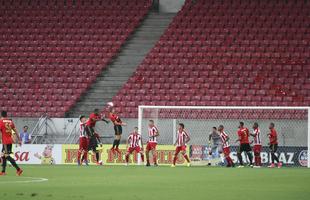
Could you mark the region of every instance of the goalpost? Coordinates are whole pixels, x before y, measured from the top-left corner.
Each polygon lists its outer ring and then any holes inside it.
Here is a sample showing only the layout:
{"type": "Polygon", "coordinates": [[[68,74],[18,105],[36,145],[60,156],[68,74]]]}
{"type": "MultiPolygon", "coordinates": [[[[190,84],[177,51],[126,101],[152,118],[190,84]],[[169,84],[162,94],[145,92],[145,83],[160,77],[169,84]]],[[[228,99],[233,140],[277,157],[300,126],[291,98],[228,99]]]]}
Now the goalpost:
{"type": "Polygon", "coordinates": [[[174,144],[176,137],[177,124],[183,122],[191,137],[190,145],[191,147],[191,157],[193,160],[197,156],[203,160],[206,153],[201,151],[207,150],[209,134],[214,126],[217,127],[222,124],[231,138],[230,143],[233,149],[238,145],[235,141],[237,137],[238,122],[243,121],[246,127],[252,132],[252,126],[254,122],[258,122],[261,132],[261,138],[263,147],[262,158],[265,164],[270,163],[270,156],[268,148],[268,144],[269,140],[267,135],[269,131],[268,127],[271,122],[275,123],[275,129],[277,129],[279,146],[278,154],[282,162],[288,166],[306,166],[310,169],[310,152],[309,148],[310,144],[310,107],[251,107],[237,106],[233,107],[219,106],[152,106],[142,105],[138,107],[138,127],[143,138],[147,138],[147,124],[149,119],[153,119],[160,131],[159,144],[170,145],[174,144]]]}

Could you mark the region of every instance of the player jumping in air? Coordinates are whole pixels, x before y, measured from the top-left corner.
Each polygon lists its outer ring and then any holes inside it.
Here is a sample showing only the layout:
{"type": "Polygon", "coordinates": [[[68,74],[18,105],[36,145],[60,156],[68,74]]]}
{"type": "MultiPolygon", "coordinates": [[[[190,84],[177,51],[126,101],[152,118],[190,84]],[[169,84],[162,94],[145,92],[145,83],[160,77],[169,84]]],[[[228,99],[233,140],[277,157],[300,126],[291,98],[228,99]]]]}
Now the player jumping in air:
{"type": "Polygon", "coordinates": [[[85,116],[80,116],[80,130],[79,143],[78,160],[78,165],[82,165],[80,164],[84,161],[87,166],[88,164],[88,160],[87,156],[88,150],[88,136],[87,136],[85,128],[87,119],[86,118],[85,116]],[[82,155],[82,160],[81,158],[82,155]]]}
{"type": "Polygon", "coordinates": [[[186,153],[186,145],[190,140],[190,138],[188,134],[184,129],[185,127],[183,123],[179,123],[179,125],[177,133],[177,140],[175,144],[176,146],[175,154],[173,159],[173,163],[171,167],[175,167],[179,152],[180,153],[181,151],[181,153],[186,160],[188,164],[186,165],[189,167],[191,165],[190,162],[188,155],[186,153]]]}
{"type": "Polygon", "coordinates": [[[252,162],[253,158],[251,152],[252,151],[250,146],[249,139],[250,134],[248,128],[244,127],[244,123],[242,122],[240,122],[239,125],[239,129],[237,133],[238,135],[238,139],[235,141],[238,142],[239,140],[240,144],[239,148],[237,154],[237,155],[239,162],[240,166],[238,167],[244,167],[243,164],[242,156],[242,152],[246,152],[246,154],[248,157],[250,164],[249,164],[252,168],[253,164],[252,162]]]}
{"type": "Polygon", "coordinates": [[[135,126],[134,130],[129,136],[127,140],[126,146],[127,150],[126,156],[125,157],[126,161],[126,165],[128,165],[129,161],[129,157],[135,150],[135,152],[140,154],[142,162],[144,162],[143,145],[141,138],[141,136],[138,132],[138,128],[136,127],[135,126]],[[140,141],[141,143],[141,148],[140,145],[140,141]]]}
{"type": "Polygon", "coordinates": [[[119,149],[120,142],[122,133],[122,126],[124,126],[127,124],[123,122],[122,121],[118,115],[116,113],[113,107],[111,107],[109,117],[111,121],[112,121],[114,125],[115,137],[112,148],[111,149],[114,154],[115,150],[118,154],[122,154],[121,153],[119,149]]]}
{"type": "Polygon", "coordinates": [[[223,153],[227,162],[227,167],[234,167],[234,164],[232,158],[230,156],[230,150],[229,139],[230,139],[229,137],[224,130],[224,126],[222,125],[221,124],[218,128],[218,130],[220,133],[220,138],[222,143],[223,153]]]}
{"type": "Polygon", "coordinates": [[[9,162],[14,166],[17,171],[16,173],[19,177],[23,172],[23,170],[19,168],[14,159],[9,155],[12,154],[12,145],[14,142],[12,138],[14,134],[18,141],[17,141],[21,146],[21,141],[18,133],[12,120],[7,118],[7,112],[2,110],[1,114],[0,125],[0,129],[2,136],[2,142],[3,146],[2,151],[2,171],[0,172],[0,176],[5,175],[6,175],[6,169],[7,161],[11,161],[9,162]]]}
{"type": "Polygon", "coordinates": [[[214,127],[213,126],[212,131],[209,135],[209,143],[208,141],[209,147],[209,158],[208,165],[211,165],[211,158],[217,156],[218,156],[219,151],[219,147],[221,143],[221,139],[216,127],[214,127]],[[211,143],[212,141],[212,145],[211,147],[211,143]]]}
{"type": "Polygon", "coordinates": [[[93,113],[90,114],[89,118],[86,122],[86,126],[85,127],[86,133],[88,136],[89,137],[88,150],[92,150],[95,153],[96,157],[97,164],[99,165],[99,152],[96,148],[98,147],[99,140],[99,136],[95,131],[94,129],[97,121],[103,121],[107,123],[110,123],[102,117],[99,113],[99,109],[95,109],[93,113]]]}
{"type": "Polygon", "coordinates": [[[156,150],[157,142],[157,137],[159,136],[159,132],[157,128],[154,124],[154,122],[153,120],[149,120],[148,129],[148,133],[149,139],[147,143],[146,150],[146,158],[147,162],[146,166],[150,166],[150,162],[149,158],[150,150],[152,153],[153,158],[154,166],[157,166],[157,154],[156,150]]]}
{"type": "Polygon", "coordinates": [[[267,167],[272,168],[276,167],[274,162],[276,161],[278,165],[278,168],[280,168],[282,167],[282,163],[280,162],[278,157],[275,153],[277,152],[278,144],[277,132],[276,131],[274,127],[275,127],[275,125],[274,123],[270,123],[269,127],[270,131],[270,133],[268,134],[270,142],[269,143],[270,146],[269,147],[270,149],[272,162],[270,166],[267,167]]]}
{"type": "Polygon", "coordinates": [[[253,125],[253,133],[249,134],[254,137],[254,145],[253,149],[254,153],[255,168],[260,168],[262,164],[261,161],[261,156],[260,156],[262,148],[260,133],[260,131],[259,126],[257,122],[256,121],[253,125]]]}

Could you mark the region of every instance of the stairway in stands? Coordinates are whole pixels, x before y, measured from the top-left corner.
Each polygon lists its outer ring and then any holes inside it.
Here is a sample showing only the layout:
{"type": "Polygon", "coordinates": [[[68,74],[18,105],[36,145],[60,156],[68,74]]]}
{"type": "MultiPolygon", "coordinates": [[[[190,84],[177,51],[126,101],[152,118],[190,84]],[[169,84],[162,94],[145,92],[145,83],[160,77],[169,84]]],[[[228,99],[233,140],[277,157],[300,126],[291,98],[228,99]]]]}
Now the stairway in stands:
{"type": "Polygon", "coordinates": [[[112,97],[117,94],[117,93],[135,71],[137,67],[159,39],[164,32],[175,15],[174,13],[159,13],[151,11],[129,39],[123,46],[119,54],[107,67],[101,74],[90,88],[80,99],[70,112],[68,117],[77,117],[82,114],[87,116],[95,108],[102,109],[107,102],[111,101],[112,97]]]}

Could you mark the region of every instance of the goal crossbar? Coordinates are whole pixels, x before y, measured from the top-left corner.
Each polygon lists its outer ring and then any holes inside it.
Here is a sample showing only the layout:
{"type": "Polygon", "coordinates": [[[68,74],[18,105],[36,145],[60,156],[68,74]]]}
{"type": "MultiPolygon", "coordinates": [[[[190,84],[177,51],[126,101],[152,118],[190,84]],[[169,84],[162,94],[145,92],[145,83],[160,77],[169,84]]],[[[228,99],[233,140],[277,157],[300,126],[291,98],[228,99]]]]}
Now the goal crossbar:
{"type": "Polygon", "coordinates": [[[297,107],[279,106],[274,106],[276,107],[268,106],[156,106],[152,105],[148,106],[149,105],[141,105],[137,107],[140,109],[146,108],[163,109],[217,109],[215,110],[222,109],[231,109],[229,110],[236,109],[245,109],[243,110],[250,109],[257,109],[274,110],[293,110],[291,109],[298,110],[309,110],[310,108],[310,107],[297,107]]]}

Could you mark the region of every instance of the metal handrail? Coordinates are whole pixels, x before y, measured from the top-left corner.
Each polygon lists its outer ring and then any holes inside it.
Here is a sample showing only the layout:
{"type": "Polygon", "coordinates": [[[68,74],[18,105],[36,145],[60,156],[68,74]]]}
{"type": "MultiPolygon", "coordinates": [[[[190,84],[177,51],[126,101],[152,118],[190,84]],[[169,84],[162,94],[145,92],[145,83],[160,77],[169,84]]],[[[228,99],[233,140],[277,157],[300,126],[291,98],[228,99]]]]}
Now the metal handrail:
{"type": "Polygon", "coordinates": [[[47,115],[45,114],[41,116],[33,129],[31,133],[31,136],[35,135],[33,136],[35,136],[33,140],[32,139],[31,144],[34,144],[36,141],[38,136],[40,136],[40,134],[36,134],[34,133],[39,133],[41,130],[44,123],[47,119],[47,115]]]}
{"type": "Polygon", "coordinates": [[[70,145],[73,141],[75,137],[76,129],[79,123],[79,120],[77,120],[74,126],[65,140],[65,144],[68,143],[69,139],[71,138],[71,142],[70,141],[70,145]],[[72,139],[71,136],[73,135],[73,137],[72,139]]]}

